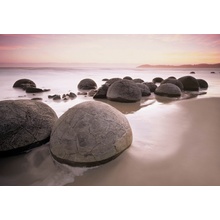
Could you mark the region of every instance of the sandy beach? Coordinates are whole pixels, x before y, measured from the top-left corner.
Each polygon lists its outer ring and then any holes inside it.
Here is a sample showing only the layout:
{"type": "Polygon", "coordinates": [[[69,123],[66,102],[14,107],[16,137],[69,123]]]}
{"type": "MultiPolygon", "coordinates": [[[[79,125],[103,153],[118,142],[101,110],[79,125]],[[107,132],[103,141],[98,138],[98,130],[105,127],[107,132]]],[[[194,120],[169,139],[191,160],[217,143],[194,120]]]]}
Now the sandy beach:
{"type": "MultiPolygon", "coordinates": [[[[141,111],[137,111],[133,114],[126,115],[132,128],[133,134],[133,142],[131,146],[115,159],[98,167],[90,168],[81,168],[68,166],[55,162],[51,156],[49,150],[49,143],[33,150],[26,154],[8,158],[1,158],[0,163],[1,168],[0,175],[0,181],[1,185],[70,185],[81,186],[85,185],[90,186],[96,185],[97,186],[105,185],[110,186],[167,186],[181,185],[185,186],[202,185],[220,185],[220,174],[219,176],[220,162],[219,157],[220,151],[219,142],[220,133],[219,129],[220,119],[219,115],[220,107],[220,98],[202,98],[179,101],[174,101],[167,104],[162,104],[158,103],[141,108],[141,111]]],[[[137,104],[129,104],[131,109],[135,108],[137,104]]],[[[119,109],[122,111],[122,104],[119,109]]]]}
{"type": "Polygon", "coordinates": [[[121,155],[113,161],[99,167],[86,171],[83,176],[76,177],[74,182],[68,185],[117,185],[133,185],[137,186],[142,185],[185,185],[220,185],[220,179],[219,172],[220,164],[219,155],[220,151],[219,142],[220,133],[219,129],[220,119],[219,115],[220,107],[220,98],[205,98],[199,99],[188,100],[165,105],[155,106],[151,108],[145,108],[143,113],[146,117],[140,121],[139,129],[136,129],[137,125],[133,124],[132,120],[130,121],[134,134],[134,140],[132,146],[121,155]]]}

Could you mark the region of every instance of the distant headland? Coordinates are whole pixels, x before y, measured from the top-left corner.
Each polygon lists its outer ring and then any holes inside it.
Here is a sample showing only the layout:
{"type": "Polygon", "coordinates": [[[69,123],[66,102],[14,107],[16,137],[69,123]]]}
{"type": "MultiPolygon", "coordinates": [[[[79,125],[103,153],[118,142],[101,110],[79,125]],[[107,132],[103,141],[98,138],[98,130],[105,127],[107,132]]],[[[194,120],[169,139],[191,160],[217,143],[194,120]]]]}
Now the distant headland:
{"type": "Polygon", "coordinates": [[[193,64],[177,65],[152,65],[146,64],[138,66],[136,67],[139,68],[220,68],[220,63],[214,64],[208,64],[202,63],[204,64],[193,64]]]}

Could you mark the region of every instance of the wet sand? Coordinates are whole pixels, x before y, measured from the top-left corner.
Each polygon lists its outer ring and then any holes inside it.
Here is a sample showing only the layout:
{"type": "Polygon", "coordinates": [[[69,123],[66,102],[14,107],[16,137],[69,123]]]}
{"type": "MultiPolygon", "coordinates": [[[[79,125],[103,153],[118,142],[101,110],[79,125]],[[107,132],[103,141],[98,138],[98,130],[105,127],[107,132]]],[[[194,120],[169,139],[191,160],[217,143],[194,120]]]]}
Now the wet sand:
{"type": "Polygon", "coordinates": [[[219,173],[220,167],[220,118],[219,114],[220,110],[220,98],[196,98],[178,101],[172,101],[165,98],[164,103],[156,102],[152,99],[146,100],[141,103],[128,104],[122,103],[109,103],[125,114],[128,119],[132,129],[133,135],[133,141],[131,146],[118,157],[112,161],[98,167],[88,168],[71,167],[55,162],[51,156],[49,150],[49,143],[35,149],[28,153],[8,158],[1,158],[0,163],[0,185],[47,185],[51,186],[55,185],[90,186],[150,186],[178,186],[176,185],[189,186],[198,185],[205,186],[220,185],[220,177],[219,173]]]}
{"type": "Polygon", "coordinates": [[[220,128],[220,118],[219,114],[220,110],[220,98],[201,98],[181,101],[165,105],[154,105],[141,111],[142,113],[132,117],[127,116],[133,130],[134,139],[131,147],[116,159],[104,165],[87,171],[81,176],[75,177],[75,181],[69,185],[73,185],[80,186],[84,185],[91,186],[96,185],[121,186],[132,185],[136,186],[147,185],[158,186],[167,185],[171,186],[178,185],[186,186],[191,185],[220,185],[220,177],[219,173],[220,167],[220,128]]]}

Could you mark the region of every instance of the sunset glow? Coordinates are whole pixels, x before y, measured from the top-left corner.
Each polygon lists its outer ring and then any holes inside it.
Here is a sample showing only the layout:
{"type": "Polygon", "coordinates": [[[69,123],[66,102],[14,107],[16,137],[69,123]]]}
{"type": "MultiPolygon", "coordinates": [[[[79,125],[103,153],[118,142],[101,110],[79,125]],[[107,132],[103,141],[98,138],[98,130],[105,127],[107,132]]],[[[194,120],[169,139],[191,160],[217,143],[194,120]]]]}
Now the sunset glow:
{"type": "Polygon", "coordinates": [[[190,64],[209,63],[211,64],[220,62],[220,35],[210,35],[212,34],[196,35],[185,34],[181,35],[142,35],[118,35],[114,34],[104,35],[93,34],[89,35],[80,35],[76,34],[68,35],[59,34],[55,35],[29,35],[25,34],[21,35],[0,35],[0,61],[1,65],[22,64],[22,63],[31,64],[47,63],[60,64],[94,63],[101,64],[127,64],[137,66],[135,65],[148,64],[155,65],[160,64],[173,65],[190,64]]]}

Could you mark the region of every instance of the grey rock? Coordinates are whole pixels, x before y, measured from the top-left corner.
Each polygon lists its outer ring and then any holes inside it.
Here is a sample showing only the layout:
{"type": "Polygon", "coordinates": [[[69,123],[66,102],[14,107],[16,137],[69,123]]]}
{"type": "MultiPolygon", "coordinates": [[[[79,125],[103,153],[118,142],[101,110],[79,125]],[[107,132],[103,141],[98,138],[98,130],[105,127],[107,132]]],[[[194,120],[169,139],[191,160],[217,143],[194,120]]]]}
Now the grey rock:
{"type": "Polygon", "coordinates": [[[208,85],[207,81],[206,81],[202,79],[197,79],[197,81],[199,85],[200,88],[203,89],[207,89],[208,87],[208,85]]]}
{"type": "Polygon", "coordinates": [[[181,91],[184,89],[182,82],[176,79],[170,78],[168,78],[164,80],[161,82],[161,84],[170,83],[175,85],[179,87],[181,91]]]}
{"type": "Polygon", "coordinates": [[[136,83],[143,83],[145,81],[139,78],[137,78],[132,80],[136,83]]]}
{"type": "Polygon", "coordinates": [[[98,98],[102,98],[100,99],[106,98],[108,88],[110,88],[108,86],[104,84],[105,85],[103,85],[99,88],[98,89],[96,93],[93,97],[94,99],[98,98]]]}
{"type": "Polygon", "coordinates": [[[15,88],[21,88],[25,90],[26,88],[31,87],[36,87],[36,85],[32,80],[28,79],[20,79],[16,81],[13,86],[15,88]]]}
{"type": "Polygon", "coordinates": [[[132,77],[128,76],[126,76],[122,79],[132,80],[132,77]]]}
{"type": "Polygon", "coordinates": [[[27,88],[26,89],[26,93],[40,93],[45,91],[39,88],[29,87],[27,88]]]}
{"type": "Polygon", "coordinates": [[[52,129],[52,127],[57,119],[57,115],[49,106],[44,103],[36,101],[30,100],[9,100],[5,101],[0,101],[0,137],[0,156],[7,156],[20,153],[33,148],[41,145],[49,141],[50,134],[52,129]]]}
{"type": "Polygon", "coordinates": [[[197,80],[195,80],[197,79],[191,76],[184,76],[182,77],[181,77],[177,80],[181,81],[181,82],[183,85],[185,91],[198,91],[199,89],[199,84],[197,80]]]}
{"type": "Polygon", "coordinates": [[[166,84],[162,84],[155,90],[155,94],[160,96],[173,97],[180,97],[181,95],[181,91],[179,87],[174,84],[168,83],[164,83],[166,84]]]}
{"type": "Polygon", "coordinates": [[[132,131],[128,121],[124,115],[113,107],[104,103],[96,101],[86,101],[71,108],[60,117],[53,128],[50,141],[50,150],[52,155],[57,161],[74,166],[95,166],[110,161],[119,155],[132,144],[132,131]]]}
{"type": "Polygon", "coordinates": [[[115,82],[109,87],[109,88],[107,92],[107,99],[112,100],[110,101],[127,102],[135,102],[140,100],[142,96],[140,88],[134,82],[130,80],[119,80],[115,82]]]}
{"type": "Polygon", "coordinates": [[[154,92],[156,90],[157,86],[157,85],[152,82],[144,82],[143,84],[147,85],[150,90],[150,92],[154,92]]]}
{"type": "Polygon", "coordinates": [[[154,83],[161,83],[163,80],[164,79],[160,77],[156,77],[151,81],[154,83]]]}
{"type": "Polygon", "coordinates": [[[105,85],[109,87],[115,82],[121,80],[121,78],[112,78],[108,80],[105,84],[105,85]]]}
{"type": "Polygon", "coordinates": [[[87,78],[82,80],[81,80],[78,85],[79,86],[77,86],[79,90],[87,90],[96,89],[97,87],[97,85],[95,81],[91,79],[87,78]]]}
{"type": "Polygon", "coordinates": [[[150,96],[151,94],[151,92],[149,88],[146,84],[140,83],[136,83],[136,84],[139,88],[141,91],[142,96],[150,96]]]}

